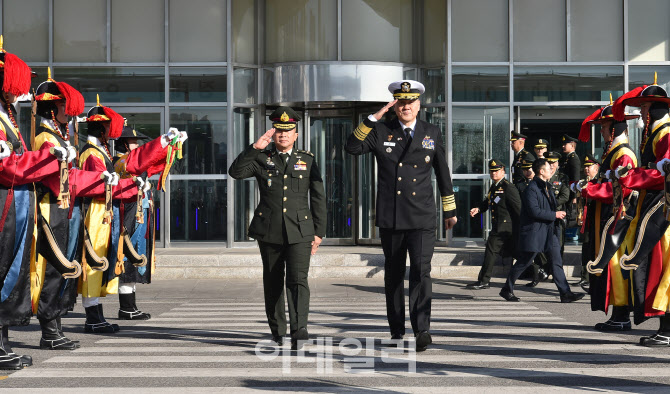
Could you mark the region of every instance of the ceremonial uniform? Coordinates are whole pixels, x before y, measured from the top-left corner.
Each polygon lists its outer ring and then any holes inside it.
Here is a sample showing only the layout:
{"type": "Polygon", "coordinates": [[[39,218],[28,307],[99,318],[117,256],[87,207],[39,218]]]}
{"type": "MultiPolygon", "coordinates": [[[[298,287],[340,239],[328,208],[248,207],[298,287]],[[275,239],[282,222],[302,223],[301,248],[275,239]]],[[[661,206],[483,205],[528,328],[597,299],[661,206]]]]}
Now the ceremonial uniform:
{"type": "MultiPolygon", "coordinates": [[[[420,339],[430,343],[431,280],[430,273],[435,240],[436,210],[431,178],[433,169],[441,196],[444,218],[451,218],[457,214],[450,173],[446,160],[441,130],[435,126],[417,119],[407,127],[396,118],[384,123],[371,116],[361,122],[348,139],[344,150],[354,155],[373,153],[378,165],[376,217],[376,224],[380,229],[381,242],[385,257],[385,288],[388,320],[392,337],[399,338],[405,333],[404,279],[408,251],[410,259],[409,288],[410,317],[412,328],[417,338],[417,349],[426,349],[420,343],[420,339]]],[[[423,85],[415,81],[399,81],[390,85],[389,89],[397,100],[416,100],[423,90],[423,85]]]]}
{"type": "MultiPolygon", "coordinates": [[[[467,286],[468,288],[477,289],[488,288],[493,267],[498,257],[512,257],[516,245],[518,230],[519,216],[521,208],[521,201],[517,188],[505,178],[491,185],[486,198],[478,204],[479,213],[483,213],[490,209],[491,215],[491,230],[487,240],[483,264],[478,276],[478,282],[467,286]]],[[[505,167],[496,160],[490,160],[489,165],[489,171],[497,171],[505,167]]]]}
{"type": "MultiPolygon", "coordinates": [[[[284,294],[284,273],[286,269],[286,290],[288,301],[292,344],[296,346],[296,341],[307,339],[307,330],[310,294],[308,279],[311,246],[316,236],[322,238],[326,235],[327,218],[326,199],[322,177],[313,154],[307,151],[292,148],[289,154],[283,155],[273,148],[259,150],[250,145],[235,159],[229,169],[229,175],[236,179],[255,177],[260,191],[260,200],[248,229],[248,236],[257,240],[263,262],[263,279],[266,315],[273,339],[282,344],[282,338],[286,333],[286,320],[284,294]]],[[[294,130],[300,117],[289,107],[279,107],[270,117],[276,130],[294,130]]]]}
{"type": "MultiPolygon", "coordinates": [[[[524,180],[522,165],[523,159],[529,157],[529,154],[534,160],[534,156],[524,148],[521,148],[518,152],[514,152],[514,156],[513,161],[511,166],[512,176],[512,183],[515,184],[519,182],[524,180]]],[[[525,135],[512,131],[510,140],[513,144],[516,141],[521,139],[525,140],[528,138],[525,135]]]]}

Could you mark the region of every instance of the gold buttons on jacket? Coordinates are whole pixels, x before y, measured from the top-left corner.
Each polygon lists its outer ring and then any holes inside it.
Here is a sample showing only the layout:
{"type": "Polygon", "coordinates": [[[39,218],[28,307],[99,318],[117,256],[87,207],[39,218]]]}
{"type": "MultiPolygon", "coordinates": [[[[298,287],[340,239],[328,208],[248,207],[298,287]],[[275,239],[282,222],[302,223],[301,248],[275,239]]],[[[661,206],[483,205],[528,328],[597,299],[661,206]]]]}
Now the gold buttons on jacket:
{"type": "Polygon", "coordinates": [[[398,181],[401,181],[402,179],[402,177],[398,177],[398,181]]]}
{"type": "Polygon", "coordinates": [[[401,193],[401,191],[397,191],[397,194],[400,195],[401,193]]]}
{"type": "Polygon", "coordinates": [[[301,175],[299,175],[299,179],[302,179],[304,177],[301,175]]]}
{"type": "Polygon", "coordinates": [[[259,212],[259,216],[262,216],[262,212],[259,212]]]}
{"type": "Polygon", "coordinates": [[[399,163],[399,167],[402,167],[404,165],[401,163],[399,163]]]}
{"type": "Polygon", "coordinates": [[[283,201],[287,201],[287,197],[283,197],[283,201]]]}
{"type": "Polygon", "coordinates": [[[412,192],[413,197],[415,194],[416,196],[416,192],[412,192]]]}
{"type": "Polygon", "coordinates": [[[283,208],[283,209],[284,214],[287,210],[286,208],[283,208]]]}
{"type": "Polygon", "coordinates": [[[283,186],[283,190],[287,190],[287,186],[283,186]]]}
{"type": "Polygon", "coordinates": [[[308,219],[308,216],[303,217],[306,219],[308,219]]]}
{"type": "Polygon", "coordinates": [[[412,166],[415,168],[417,168],[417,165],[412,166]]]}
{"type": "Polygon", "coordinates": [[[416,179],[413,179],[413,182],[416,182],[416,179]]]}
{"type": "Polygon", "coordinates": [[[284,174],[284,178],[287,178],[289,176],[285,175],[284,174]]]}

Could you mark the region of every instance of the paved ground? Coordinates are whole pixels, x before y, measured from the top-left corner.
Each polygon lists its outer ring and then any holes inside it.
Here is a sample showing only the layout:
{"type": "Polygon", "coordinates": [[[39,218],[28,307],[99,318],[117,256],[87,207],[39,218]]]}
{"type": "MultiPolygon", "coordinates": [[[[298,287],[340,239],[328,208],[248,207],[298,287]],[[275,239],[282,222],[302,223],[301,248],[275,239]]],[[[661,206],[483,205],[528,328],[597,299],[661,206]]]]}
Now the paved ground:
{"type": "Polygon", "coordinates": [[[264,348],[261,342],[269,337],[262,306],[262,286],[259,280],[163,280],[139,288],[139,305],[154,316],[149,322],[116,322],[116,296],[104,300],[106,315],[123,327],[121,332],[111,335],[83,334],[83,310],[80,305],[63,321],[69,337],[82,341],[82,348],[76,351],[40,351],[37,346],[40,334],[36,323],[10,331],[14,350],[34,357],[35,365],[14,373],[0,372],[0,390],[27,392],[119,392],[119,387],[144,392],[260,391],[381,392],[507,392],[570,391],[667,392],[670,381],[670,349],[648,349],[636,345],[639,337],[655,332],[657,321],[649,321],[630,332],[617,335],[604,335],[594,331],[592,325],[605,319],[603,314],[591,312],[587,299],[573,304],[559,304],[555,286],[547,282],[532,290],[522,286],[516,292],[523,302],[510,304],[497,296],[500,286],[481,291],[464,290],[465,280],[435,280],[432,327],[434,345],[425,352],[417,354],[411,351],[411,342],[400,346],[400,354],[388,344],[382,281],[377,279],[311,279],[312,311],[310,318],[310,335],[322,341],[307,345],[302,354],[283,349],[264,348]]]}

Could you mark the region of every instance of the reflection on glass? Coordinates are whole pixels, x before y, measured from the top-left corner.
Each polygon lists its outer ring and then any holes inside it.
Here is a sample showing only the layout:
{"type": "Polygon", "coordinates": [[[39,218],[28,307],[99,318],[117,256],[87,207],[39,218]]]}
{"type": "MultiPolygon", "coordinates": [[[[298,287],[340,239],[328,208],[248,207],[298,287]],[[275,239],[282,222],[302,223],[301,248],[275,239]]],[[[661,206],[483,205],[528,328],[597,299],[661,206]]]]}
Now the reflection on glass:
{"type": "Polygon", "coordinates": [[[640,86],[652,84],[654,77],[654,72],[657,72],[657,84],[665,88],[667,92],[670,89],[670,66],[629,66],[629,84],[630,90],[640,86]]]}
{"type": "Polygon", "coordinates": [[[452,83],[453,89],[452,93],[453,101],[470,102],[484,102],[509,101],[509,67],[453,67],[452,72],[452,83]]]}
{"type": "Polygon", "coordinates": [[[352,229],[354,217],[353,195],[352,191],[353,175],[353,156],[347,154],[344,150],[345,143],[354,126],[350,117],[325,117],[316,115],[310,118],[311,150],[315,155],[315,159],[321,171],[324,183],[327,200],[328,215],[326,237],[331,238],[351,238],[353,233],[352,229]]]}
{"type": "Polygon", "coordinates": [[[118,102],[129,103],[161,102],[165,101],[164,68],[154,67],[55,67],[53,77],[58,81],[66,81],[83,94],[85,101],[95,103],[98,93],[102,104],[118,102]]]}
{"type": "Polygon", "coordinates": [[[223,102],[227,101],[227,71],[226,67],[170,67],[170,101],[175,102],[223,102]]]}
{"type": "Polygon", "coordinates": [[[252,64],[256,62],[256,33],[255,0],[232,0],[232,25],[233,59],[235,62],[252,64]]]}
{"type": "Polygon", "coordinates": [[[412,63],[413,14],[412,0],[342,0],[342,60],[361,60],[412,63]]]}
{"type": "MultiPolygon", "coordinates": [[[[591,0],[587,1],[570,1],[570,21],[571,61],[622,61],[624,41],[623,36],[623,0],[591,0]]],[[[637,27],[628,31],[636,31],[637,27]]]]}
{"type": "Polygon", "coordinates": [[[263,69],[263,81],[264,101],[266,103],[270,103],[274,102],[274,71],[271,69],[263,69]]]}
{"type": "Polygon", "coordinates": [[[165,58],[164,53],[164,0],[116,0],[111,3],[112,20],[111,33],[111,56],[113,62],[163,62],[165,58]]]}
{"type": "Polygon", "coordinates": [[[483,234],[484,222],[486,215],[481,214],[474,217],[470,217],[469,211],[475,204],[480,202],[484,197],[484,185],[485,180],[454,180],[453,184],[456,202],[458,223],[453,229],[453,237],[482,238],[483,234]]]}
{"type": "Polygon", "coordinates": [[[424,108],[425,114],[425,121],[429,123],[439,127],[442,133],[442,139],[445,144],[445,148],[447,143],[446,132],[447,127],[446,120],[446,113],[444,107],[430,107],[424,108]]]}
{"type": "Polygon", "coordinates": [[[242,103],[251,104],[255,103],[256,89],[256,69],[234,68],[234,103],[242,103]]]}
{"type": "Polygon", "coordinates": [[[169,53],[170,61],[183,62],[214,61],[226,61],[226,2],[219,0],[169,0],[169,42],[170,48],[169,53]]]}
{"type": "Polygon", "coordinates": [[[53,11],[54,25],[53,39],[54,43],[54,62],[104,62],[106,58],[106,26],[107,22],[106,15],[107,0],[59,0],[53,11]]]}
{"type": "Polygon", "coordinates": [[[610,92],[616,98],[623,93],[624,85],[623,68],[618,66],[590,66],[586,67],[578,66],[528,67],[514,67],[514,97],[516,101],[608,101],[610,92]]]}
{"type": "Polygon", "coordinates": [[[183,131],[187,131],[189,137],[183,148],[183,159],[175,161],[171,170],[171,174],[227,174],[227,146],[226,142],[227,128],[226,107],[216,108],[200,107],[196,108],[180,107],[171,107],[170,112],[170,127],[175,127],[183,131]]]}
{"type": "Polygon", "coordinates": [[[255,189],[256,180],[253,178],[242,180],[235,180],[235,232],[235,241],[238,242],[249,241],[248,232],[248,228],[250,223],[253,218],[255,207],[255,198],[256,194],[255,189]]]}
{"type": "Polygon", "coordinates": [[[423,64],[444,64],[446,57],[446,2],[443,0],[424,0],[423,5],[423,64]]]}
{"type": "Polygon", "coordinates": [[[234,155],[236,156],[249,146],[251,144],[256,141],[255,134],[255,126],[254,119],[255,110],[248,108],[234,108],[233,115],[234,120],[233,125],[234,128],[233,133],[234,155]]]}
{"type": "Polygon", "coordinates": [[[225,241],[227,233],[226,180],[172,180],[170,187],[170,238],[174,241],[191,241],[195,240],[218,241],[225,241]]]}
{"type": "Polygon", "coordinates": [[[452,172],[458,174],[488,174],[488,161],[492,158],[504,162],[507,167],[509,163],[509,153],[510,149],[509,140],[509,107],[453,107],[453,129],[452,144],[453,165],[452,172]]]}
{"type": "Polygon", "coordinates": [[[337,2],[330,0],[273,0],[266,2],[265,7],[266,24],[265,33],[265,54],[267,63],[304,61],[309,60],[337,60],[337,2]]]}
{"type": "Polygon", "coordinates": [[[26,62],[37,61],[48,61],[49,30],[49,11],[48,0],[24,0],[20,1],[4,1],[2,7],[2,29],[6,47],[12,52],[26,62]]]}
{"type": "Polygon", "coordinates": [[[566,61],[566,0],[514,0],[513,14],[514,48],[514,61],[566,61]]]}
{"type": "Polygon", "coordinates": [[[422,69],[421,72],[422,77],[421,81],[424,85],[426,89],[425,93],[421,97],[421,102],[427,104],[434,103],[445,102],[445,69],[443,67],[436,69],[422,69]]]}
{"type": "Polygon", "coordinates": [[[361,238],[379,238],[375,225],[376,211],[376,178],[375,180],[376,162],[374,156],[370,154],[366,154],[358,156],[359,164],[359,190],[361,205],[361,238]]]}
{"type": "Polygon", "coordinates": [[[505,61],[509,60],[508,35],[508,0],[469,0],[467,1],[452,1],[451,10],[452,32],[452,55],[453,61],[505,61]]]}
{"type": "MultiPolygon", "coordinates": [[[[137,131],[153,139],[158,137],[166,131],[161,130],[161,113],[141,113],[122,111],[116,111],[127,120],[127,124],[137,131]]],[[[145,141],[139,141],[141,145],[145,141]]]]}

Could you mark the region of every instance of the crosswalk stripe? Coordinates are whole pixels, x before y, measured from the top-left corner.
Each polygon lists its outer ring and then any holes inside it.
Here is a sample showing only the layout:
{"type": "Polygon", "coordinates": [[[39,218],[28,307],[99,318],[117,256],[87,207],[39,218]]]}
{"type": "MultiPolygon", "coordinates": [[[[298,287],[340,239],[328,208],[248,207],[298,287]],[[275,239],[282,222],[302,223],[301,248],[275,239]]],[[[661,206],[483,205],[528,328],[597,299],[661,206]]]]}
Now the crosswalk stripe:
{"type": "MultiPolygon", "coordinates": [[[[149,322],[139,324],[146,325],[152,325],[157,322],[161,323],[176,322],[181,322],[185,323],[192,322],[202,323],[217,322],[228,327],[238,327],[255,326],[266,327],[268,322],[255,320],[241,321],[234,319],[226,318],[206,317],[198,318],[159,317],[151,319],[149,322]]],[[[387,324],[383,321],[370,319],[342,319],[326,321],[327,320],[318,319],[309,323],[309,326],[377,326],[387,324]]],[[[479,325],[504,325],[500,321],[484,322],[469,322],[455,321],[437,321],[431,318],[431,326],[466,326],[479,325]]],[[[542,324],[565,325],[571,324],[563,321],[552,321],[528,319],[522,322],[509,321],[507,325],[525,325],[536,323],[542,324]]]]}
{"type": "MultiPolygon", "coordinates": [[[[511,321],[516,321],[539,320],[548,321],[552,320],[556,321],[565,320],[558,316],[542,314],[541,316],[531,315],[517,316],[506,315],[491,317],[494,315],[468,316],[461,319],[457,317],[449,317],[431,316],[431,322],[440,321],[466,320],[471,321],[498,321],[502,322],[511,321]]],[[[186,318],[202,316],[203,317],[213,317],[235,321],[266,321],[264,317],[264,313],[259,312],[256,316],[252,315],[239,315],[234,313],[224,312],[212,312],[208,313],[194,312],[165,312],[156,316],[163,318],[181,317],[186,318]]],[[[347,314],[331,315],[327,313],[316,313],[310,312],[310,320],[315,321],[348,320],[354,318],[361,318],[361,316],[369,316],[364,320],[371,320],[386,321],[386,315],[381,313],[373,314],[363,314],[351,313],[347,314]],[[318,316],[318,319],[313,319],[314,316],[318,316]]]]}
{"type": "MultiPolygon", "coordinates": [[[[542,312],[549,313],[546,311],[542,311],[537,308],[519,308],[515,307],[509,308],[474,307],[468,308],[456,308],[448,306],[432,306],[430,311],[452,311],[460,313],[465,313],[469,312],[476,313],[489,313],[490,310],[492,313],[513,312],[542,312]]],[[[265,311],[265,307],[261,306],[239,307],[196,307],[192,308],[188,307],[177,307],[172,309],[172,311],[210,312],[223,311],[229,311],[233,312],[242,311],[265,311]]],[[[313,311],[325,311],[348,312],[352,312],[352,306],[342,306],[341,304],[337,306],[310,306],[310,313],[313,311]]],[[[385,310],[386,306],[382,305],[378,306],[370,306],[366,305],[365,307],[357,307],[356,312],[385,310]]]]}
{"type": "MultiPolygon", "coordinates": [[[[491,306],[510,305],[499,298],[495,301],[486,301],[471,299],[467,299],[449,300],[432,298],[432,305],[437,305],[462,306],[466,307],[471,306],[491,306]]],[[[264,306],[264,302],[232,302],[194,303],[189,301],[180,305],[183,307],[203,307],[248,306],[264,306]]],[[[337,299],[321,300],[312,298],[309,305],[341,305],[344,303],[352,303],[351,299],[337,299]]],[[[384,307],[385,301],[382,294],[379,299],[369,300],[356,300],[356,302],[362,302],[366,305],[373,305],[378,304],[384,307]]],[[[528,307],[537,308],[535,306],[522,302],[515,303],[514,307],[520,307],[524,306],[528,307]]]]}
{"type": "MultiPolygon", "coordinates": [[[[551,312],[539,310],[499,310],[495,311],[473,310],[448,310],[432,309],[431,316],[450,315],[460,316],[481,315],[493,316],[496,315],[527,315],[531,314],[546,315],[551,315],[551,312]]],[[[329,314],[334,314],[338,315],[347,314],[356,314],[385,313],[385,309],[357,309],[353,312],[350,308],[346,310],[310,310],[310,315],[329,314]]],[[[246,315],[265,314],[265,309],[256,309],[258,310],[240,308],[238,309],[221,309],[211,310],[211,312],[215,312],[219,311],[237,314],[238,315],[246,315]]],[[[171,311],[178,311],[184,309],[175,308],[171,311]]],[[[196,312],[194,309],[189,311],[196,312]]],[[[207,312],[205,309],[201,312],[207,312]]],[[[183,310],[187,312],[190,310],[183,310]]]]}

